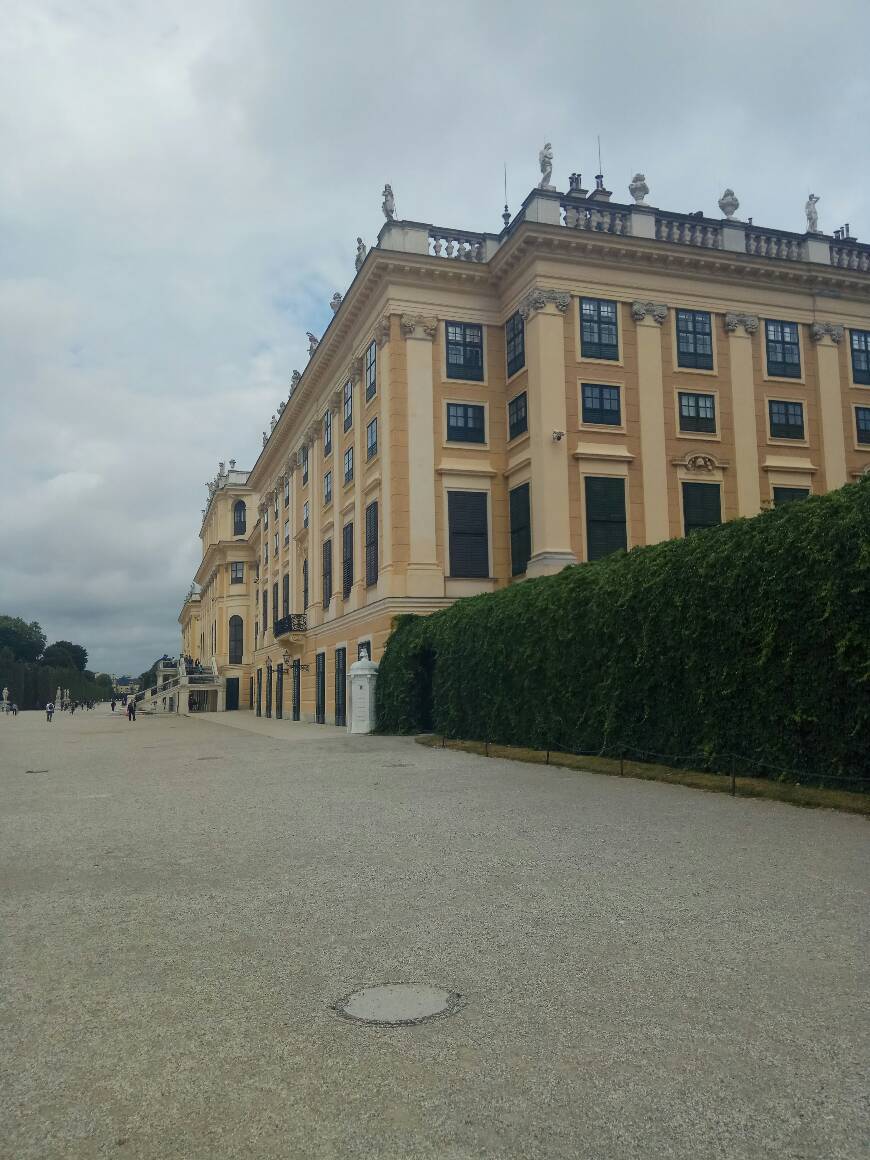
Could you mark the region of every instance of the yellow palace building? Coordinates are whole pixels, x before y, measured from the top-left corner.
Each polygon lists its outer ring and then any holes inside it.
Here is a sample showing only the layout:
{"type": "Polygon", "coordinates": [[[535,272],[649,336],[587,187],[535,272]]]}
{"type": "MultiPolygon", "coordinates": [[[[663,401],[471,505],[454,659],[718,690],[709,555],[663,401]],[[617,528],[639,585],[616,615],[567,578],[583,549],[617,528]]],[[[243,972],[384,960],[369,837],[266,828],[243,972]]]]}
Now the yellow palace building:
{"type": "Polygon", "coordinates": [[[388,186],[378,243],[367,253],[359,242],[356,275],[346,294],[332,298],[333,318],[321,340],[310,336],[310,360],[263,438],[262,452],[249,472],[219,465],[201,525],[202,561],[181,612],[182,651],[215,677],[209,707],[342,724],[346,718],[346,671],[364,646],[377,661],[397,614],[432,612],[463,596],[491,591],[616,551],[659,541],[840,486],[870,470],[870,247],[850,238],[847,226],[829,236],[818,231],[814,198],[807,203],[807,232],[793,233],[741,221],[730,189],[720,199],[721,218],[665,211],[649,205],[642,174],[630,183],[630,201],[617,204],[599,176],[590,193],[573,173],[567,194],[551,187],[546,178],[499,233],[479,233],[396,219],[388,186]]]}

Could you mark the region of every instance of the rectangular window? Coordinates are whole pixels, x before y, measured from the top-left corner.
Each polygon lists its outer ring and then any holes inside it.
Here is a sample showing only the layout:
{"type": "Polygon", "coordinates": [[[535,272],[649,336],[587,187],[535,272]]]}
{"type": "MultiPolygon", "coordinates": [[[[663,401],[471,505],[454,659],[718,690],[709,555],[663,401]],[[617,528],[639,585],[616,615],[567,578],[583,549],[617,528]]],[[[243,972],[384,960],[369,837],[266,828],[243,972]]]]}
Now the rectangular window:
{"type": "Polygon", "coordinates": [[[278,518],[279,512],[279,498],[277,486],[276,486],[274,494],[274,512],[276,523],[278,518]]]}
{"type": "Polygon", "coordinates": [[[376,500],[365,508],[365,550],[366,584],[370,586],[377,583],[379,572],[378,504],[376,500]]]}
{"type": "Polygon", "coordinates": [[[262,615],[263,635],[265,639],[268,623],[268,590],[264,589],[262,596],[262,615]]]}
{"type": "Polygon", "coordinates": [[[263,526],[264,530],[268,530],[269,524],[269,509],[267,504],[265,504],[263,512],[263,526]]]}
{"type": "Polygon", "coordinates": [[[511,560],[512,576],[525,574],[531,553],[530,504],[530,485],[526,483],[510,490],[509,496],[511,560]]]}
{"type": "Polygon", "coordinates": [[[277,582],[275,582],[272,587],[272,607],[273,617],[276,621],[278,618],[279,604],[279,586],[277,582]]]}
{"type": "Polygon", "coordinates": [[[856,426],[856,434],[857,442],[862,445],[866,445],[870,444],[870,407],[864,406],[858,406],[855,408],[856,426]]]}
{"type": "Polygon", "coordinates": [[[687,432],[716,433],[715,396],[711,394],[705,394],[678,392],[679,414],[679,426],[681,431],[687,432]]]}
{"type": "Polygon", "coordinates": [[[378,425],[377,416],[368,423],[366,430],[366,450],[367,460],[371,460],[377,453],[378,449],[378,425]]]}
{"type": "Polygon", "coordinates": [[[769,405],[770,438],[793,439],[803,440],[805,436],[803,404],[799,402],[788,401],[770,400],[769,405]]]}
{"type": "Polygon", "coordinates": [[[285,519],[283,531],[284,535],[284,544],[288,545],[290,541],[290,523],[289,519],[285,519]]]}
{"type": "Polygon", "coordinates": [[[528,431],[527,408],[527,392],[522,392],[509,401],[508,407],[509,441],[528,431]]]}
{"type": "Polygon", "coordinates": [[[303,486],[308,483],[309,473],[309,457],[307,444],[304,444],[301,450],[302,458],[302,482],[303,486]]]}
{"type": "Polygon", "coordinates": [[[353,386],[351,380],[345,383],[343,390],[343,431],[348,431],[352,425],[353,419],[353,386]]]}
{"type": "Polygon", "coordinates": [[[230,564],[231,582],[233,584],[239,584],[244,582],[244,562],[234,562],[230,564]]]}
{"type": "Polygon", "coordinates": [[[303,528],[309,528],[310,512],[310,508],[309,501],[306,500],[303,505],[303,528]]]}
{"type": "Polygon", "coordinates": [[[332,415],[331,410],[327,410],[324,415],[323,422],[323,450],[324,456],[331,454],[332,448],[332,415]]]}
{"type": "Polygon", "coordinates": [[[481,443],[485,443],[484,414],[484,407],[479,405],[447,403],[447,441],[455,441],[481,443]]]}
{"type": "Polygon", "coordinates": [[[365,398],[366,402],[370,401],[376,394],[377,387],[376,374],[376,355],[377,349],[376,342],[372,341],[365,353],[364,360],[364,370],[365,398]]]}
{"type": "Polygon", "coordinates": [[[801,372],[798,327],[795,323],[776,320],[765,320],[767,371],[769,376],[800,378],[801,372]]]}
{"type": "Polygon", "coordinates": [[[621,477],[586,477],[585,482],[586,528],[587,538],[587,560],[595,561],[627,547],[626,507],[625,502],[625,480],[621,477]]]}
{"type": "Polygon", "coordinates": [[[448,495],[448,510],[450,573],[451,577],[469,577],[480,578],[489,577],[487,499],[487,492],[470,492],[450,491],[448,495]]]}
{"type": "Polygon", "coordinates": [[[721,497],[719,484],[682,482],[684,533],[687,536],[693,532],[717,525],[721,523],[721,497]]]}
{"type": "Polygon", "coordinates": [[[870,331],[860,330],[850,330],[850,339],[853,381],[857,384],[870,385],[870,331]]]}
{"type": "Polygon", "coordinates": [[[323,502],[325,506],[330,504],[332,501],[332,471],[328,471],[324,474],[323,485],[323,502]]]}
{"type": "Polygon", "coordinates": [[[808,488],[780,487],[773,486],[773,498],[774,506],[777,507],[793,502],[799,501],[807,498],[810,493],[808,488]]]}
{"type": "Polygon", "coordinates": [[[342,587],[343,599],[348,600],[353,584],[353,523],[349,523],[343,526],[342,535],[342,587]]]}
{"type": "Polygon", "coordinates": [[[583,383],[582,388],[582,422],[590,424],[621,426],[621,416],[620,387],[603,384],[593,384],[583,383]]]}
{"type": "Polygon", "coordinates": [[[264,539],[263,550],[263,559],[264,565],[268,564],[269,556],[269,552],[268,541],[264,539]]]}
{"type": "Polygon", "coordinates": [[[303,611],[307,609],[309,602],[309,572],[308,559],[304,558],[302,566],[303,592],[303,611]]]}
{"type": "Polygon", "coordinates": [[[713,360],[711,314],[703,311],[676,310],[677,357],[679,367],[713,370],[713,360]]]}
{"type": "Polygon", "coordinates": [[[285,573],[282,579],[282,614],[285,618],[290,615],[290,577],[288,573],[285,573]]]}
{"type": "Polygon", "coordinates": [[[354,448],[351,446],[346,449],[343,462],[344,468],[344,483],[348,484],[353,480],[354,472],[354,448]]]}
{"type": "Polygon", "coordinates": [[[285,479],[284,486],[284,495],[283,502],[285,508],[289,506],[290,494],[290,483],[289,477],[285,479]]]}
{"type": "Polygon", "coordinates": [[[597,299],[582,298],[580,304],[581,336],[581,355],[585,358],[615,360],[619,359],[617,317],[617,302],[597,299]]]}
{"type": "Polygon", "coordinates": [[[508,319],[505,325],[505,332],[507,371],[508,377],[525,367],[524,331],[524,323],[521,315],[518,311],[508,319]]]}
{"type": "Polygon", "coordinates": [[[332,590],[332,539],[324,541],[322,548],[322,588],[323,606],[324,610],[328,608],[331,600],[332,590]]]}
{"type": "Polygon", "coordinates": [[[483,381],[483,366],[482,355],[483,345],[482,326],[478,324],[447,322],[445,326],[446,330],[446,372],[448,378],[476,381],[483,381]]]}
{"type": "Polygon", "coordinates": [[[274,534],[274,550],[275,558],[277,559],[279,552],[279,534],[277,530],[274,534]]]}

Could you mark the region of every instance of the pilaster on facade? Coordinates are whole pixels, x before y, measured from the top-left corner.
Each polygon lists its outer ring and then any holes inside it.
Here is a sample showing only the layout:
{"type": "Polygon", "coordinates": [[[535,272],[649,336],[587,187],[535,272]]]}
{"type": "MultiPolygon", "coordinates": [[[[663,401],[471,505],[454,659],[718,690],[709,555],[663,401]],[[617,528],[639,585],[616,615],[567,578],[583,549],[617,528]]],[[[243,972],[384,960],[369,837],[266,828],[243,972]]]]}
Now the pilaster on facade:
{"type": "Polygon", "coordinates": [[[656,324],[661,327],[668,315],[668,308],[666,304],[635,300],[631,306],[632,317],[635,322],[640,323],[656,324]]]}
{"type": "Polygon", "coordinates": [[[406,573],[406,592],[408,596],[423,597],[444,595],[445,571],[438,562],[436,534],[436,504],[435,443],[432,418],[434,411],[434,379],[436,372],[434,365],[433,344],[437,334],[438,319],[431,315],[404,313],[400,319],[400,328],[406,347],[408,438],[409,558],[406,573]]]}
{"type": "Polygon", "coordinates": [[[810,337],[815,346],[818,373],[819,411],[826,488],[830,489],[843,486],[848,480],[846,460],[839,355],[837,348],[844,336],[844,326],[835,323],[816,321],[810,325],[810,337]]]}
{"type": "Polygon", "coordinates": [[[748,337],[754,336],[758,332],[760,323],[757,315],[745,313],[731,312],[726,312],[724,319],[724,326],[727,333],[735,334],[742,330],[744,335],[748,337]]]}
{"type": "Polygon", "coordinates": [[[668,475],[667,470],[661,328],[668,315],[668,306],[660,303],[635,301],[632,305],[632,316],[636,324],[638,391],[640,418],[641,468],[643,490],[645,543],[652,544],[667,539],[671,535],[668,506],[668,475]]]}
{"type": "Polygon", "coordinates": [[[738,515],[749,518],[761,511],[761,497],[756,406],[756,393],[753,360],[753,338],[759,331],[760,322],[757,315],[732,311],[727,311],[724,317],[724,328],[728,336],[731,379],[732,410],[734,430],[738,515]]]}

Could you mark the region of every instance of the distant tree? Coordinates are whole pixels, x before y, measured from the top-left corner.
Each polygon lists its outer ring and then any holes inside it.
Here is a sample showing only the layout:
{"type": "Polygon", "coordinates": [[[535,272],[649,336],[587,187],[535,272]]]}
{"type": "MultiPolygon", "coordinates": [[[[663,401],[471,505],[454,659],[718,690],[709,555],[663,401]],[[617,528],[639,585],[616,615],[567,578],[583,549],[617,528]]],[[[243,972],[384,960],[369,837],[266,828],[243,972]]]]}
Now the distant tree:
{"type": "Polygon", "coordinates": [[[64,646],[62,642],[57,642],[45,648],[41,659],[42,665],[58,668],[75,670],[77,666],[74,659],[64,646]]]}
{"type": "Polygon", "coordinates": [[[86,667],[88,656],[87,650],[83,646],[64,640],[55,641],[53,647],[63,648],[71,657],[75,666],[78,670],[83,672],[86,667]]]}
{"type": "Polygon", "coordinates": [[[0,647],[7,647],[11,649],[16,660],[30,662],[36,661],[46,646],[46,638],[38,622],[27,623],[22,618],[0,615],[0,647]]]}

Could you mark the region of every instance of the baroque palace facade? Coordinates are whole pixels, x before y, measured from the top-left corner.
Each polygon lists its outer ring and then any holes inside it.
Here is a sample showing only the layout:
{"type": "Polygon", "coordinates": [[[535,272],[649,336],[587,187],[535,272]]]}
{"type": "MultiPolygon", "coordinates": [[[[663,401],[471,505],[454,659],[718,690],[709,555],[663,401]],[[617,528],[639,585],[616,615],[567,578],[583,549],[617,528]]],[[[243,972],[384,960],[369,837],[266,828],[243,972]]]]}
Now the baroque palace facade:
{"type": "Polygon", "coordinates": [[[666,212],[645,204],[645,183],[632,182],[633,204],[615,204],[600,178],[589,194],[574,174],[567,195],[545,185],[532,191],[514,220],[496,235],[453,230],[393,218],[390,204],[375,248],[358,254],[356,275],[319,343],[312,335],[309,365],[293,384],[251,471],[221,468],[211,486],[200,533],[204,556],[181,614],[182,650],[216,676],[212,708],[246,708],[268,716],[345,723],[346,673],[362,647],[377,661],[397,614],[431,612],[463,596],[490,591],[621,549],[652,543],[843,485],[870,470],[870,250],[841,231],[830,237],[815,230],[814,202],[806,234],[763,228],[735,219],[736,198],[722,195],[723,218],[666,212]]]}

